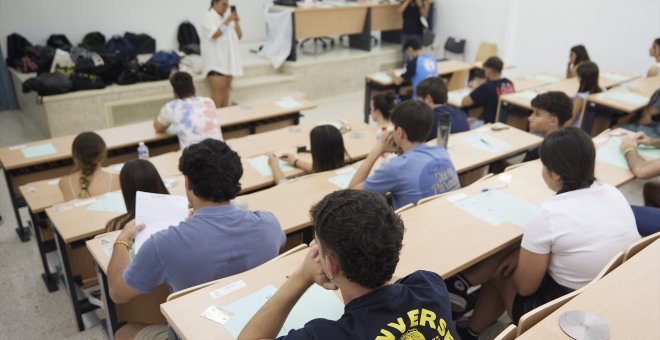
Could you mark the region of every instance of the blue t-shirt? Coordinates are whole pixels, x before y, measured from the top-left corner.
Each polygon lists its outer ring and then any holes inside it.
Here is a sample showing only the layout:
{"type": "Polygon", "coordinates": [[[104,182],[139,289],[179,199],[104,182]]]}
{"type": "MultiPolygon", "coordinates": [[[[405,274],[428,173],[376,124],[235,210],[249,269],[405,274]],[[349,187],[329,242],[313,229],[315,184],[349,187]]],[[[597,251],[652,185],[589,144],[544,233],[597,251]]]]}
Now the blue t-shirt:
{"type": "Polygon", "coordinates": [[[390,192],[392,196],[393,207],[396,209],[410,203],[415,203],[422,198],[461,188],[458,176],[448,154],[444,148],[420,144],[384,164],[371,175],[364,183],[364,189],[383,194],[390,192]]]}
{"type": "Polygon", "coordinates": [[[451,117],[451,129],[450,133],[456,133],[460,132],[469,131],[470,127],[468,122],[467,115],[463,110],[459,109],[447,104],[443,104],[433,109],[433,123],[431,131],[427,140],[435,139],[437,136],[437,132],[438,124],[441,115],[445,114],[449,114],[451,117]]]}
{"type": "Polygon", "coordinates": [[[431,77],[438,77],[437,59],[431,54],[422,54],[410,60],[406,65],[406,72],[401,76],[407,81],[411,83],[413,91],[413,100],[415,97],[415,92],[418,85],[420,83],[424,80],[431,77]]]}
{"type": "Polygon", "coordinates": [[[515,92],[514,86],[512,82],[506,78],[500,78],[502,79],[487,82],[481,85],[471,92],[470,95],[475,105],[483,105],[483,116],[485,123],[491,123],[495,121],[500,96],[504,94],[515,92]]]}
{"type": "Polygon", "coordinates": [[[316,339],[457,339],[452,321],[452,317],[448,293],[444,282],[440,276],[434,273],[420,270],[415,272],[393,284],[385,286],[349,302],[345,307],[345,312],[339,320],[316,319],[309,322],[301,329],[290,331],[287,336],[280,337],[279,340],[316,339]]]}
{"type": "Polygon", "coordinates": [[[197,209],[190,219],[153,235],[144,243],[135,257],[123,273],[124,280],[130,287],[143,293],[149,292],[161,284],[167,284],[173,292],[214,280],[240,273],[253,268],[277,256],[286,239],[279,223],[272,213],[258,211],[254,212],[241,210],[231,205],[197,209]]]}

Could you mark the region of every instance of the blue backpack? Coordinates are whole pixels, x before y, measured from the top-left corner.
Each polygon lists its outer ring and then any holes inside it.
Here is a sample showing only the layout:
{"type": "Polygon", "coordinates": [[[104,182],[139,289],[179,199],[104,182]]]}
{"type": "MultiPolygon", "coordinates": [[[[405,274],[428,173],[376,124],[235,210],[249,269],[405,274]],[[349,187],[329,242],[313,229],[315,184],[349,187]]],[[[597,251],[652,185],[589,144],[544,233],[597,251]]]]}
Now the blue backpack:
{"type": "Polygon", "coordinates": [[[105,51],[110,53],[114,53],[119,61],[124,64],[128,64],[131,60],[135,59],[137,55],[132,45],[129,40],[124,37],[117,35],[115,35],[107,42],[105,47],[105,51]]]}
{"type": "Polygon", "coordinates": [[[152,56],[146,64],[142,71],[156,76],[160,79],[168,79],[173,69],[175,69],[178,65],[180,57],[176,52],[159,51],[152,56]]]}

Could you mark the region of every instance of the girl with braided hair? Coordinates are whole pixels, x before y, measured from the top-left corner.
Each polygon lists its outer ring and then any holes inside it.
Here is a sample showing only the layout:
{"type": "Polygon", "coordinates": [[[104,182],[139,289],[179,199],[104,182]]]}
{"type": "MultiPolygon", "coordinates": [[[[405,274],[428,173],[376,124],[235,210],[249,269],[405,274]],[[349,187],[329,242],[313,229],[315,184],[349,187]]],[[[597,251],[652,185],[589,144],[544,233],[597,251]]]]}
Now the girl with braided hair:
{"type": "Polygon", "coordinates": [[[75,167],[71,174],[62,178],[58,184],[66,202],[75,199],[83,199],[103,194],[107,192],[118,190],[119,188],[118,178],[112,174],[102,170],[101,164],[106,158],[106,145],[102,138],[97,134],[93,132],[83,132],[74,139],[72,146],[72,156],[74,161],[75,167]]]}

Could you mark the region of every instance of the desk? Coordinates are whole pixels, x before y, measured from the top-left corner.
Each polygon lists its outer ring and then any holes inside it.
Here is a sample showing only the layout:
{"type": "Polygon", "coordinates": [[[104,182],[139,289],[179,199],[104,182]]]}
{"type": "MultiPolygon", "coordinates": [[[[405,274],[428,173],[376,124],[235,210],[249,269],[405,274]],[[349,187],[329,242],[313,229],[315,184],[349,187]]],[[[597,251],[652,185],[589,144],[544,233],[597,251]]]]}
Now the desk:
{"type": "Polygon", "coordinates": [[[101,300],[103,304],[104,313],[105,317],[102,321],[106,332],[109,339],[114,339],[114,333],[124,322],[128,322],[150,324],[162,324],[167,322],[160,312],[159,305],[165,302],[167,297],[170,293],[169,287],[162,285],[149,294],[143,294],[124,304],[115,304],[109,297],[108,279],[106,274],[108,265],[110,260],[109,253],[113,247],[113,243],[121,231],[118,231],[100,235],[86,242],[86,246],[94,260],[94,265],[101,290],[101,300]]]}
{"type": "MultiPolygon", "coordinates": [[[[559,81],[543,87],[525,91],[519,91],[515,93],[504,95],[500,97],[496,121],[507,123],[509,113],[516,112],[526,117],[532,111],[531,102],[534,97],[539,94],[550,91],[560,91],[565,93],[571,98],[575,96],[579,88],[579,81],[576,77],[559,81]]],[[[639,77],[639,75],[613,71],[607,71],[602,73],[599,79],[600,86],[607,89],[639,77]]]]}
{"type": "Polygon", "coordinates": [[[654,92],[660,88],[660,76],[646,78],[623,85],[620,85],[605,92],[590,95],[587,100],[582,126],[585,131],[591,131],[595,119],[600,116],[604,118],[609,122],[618,117],[626,116],[640,111],[647,105],[650,98],[654,92]]]}
{"type": "MultiPolygon", "coordinates": [[[[369,124],[370,107],[370,103],[373,95],[373,91],[379,91],[379,92],[391,90],[399,91],[398,86],[395,86],[391,78],[387,72],[378,72],[365,76],[365,89],[364,112],[364,122],[369,124]]],[[[438,72],[439,77],[448,78],[450,83],[454,77],[459,78],[463,75],[466,82],[467,80],[467,72],[472,69],[475,65],[456,60],[444,60],[438,62],[438,72]]],[[[458,81],[453,81],[454,83],[458,83],[458,81]]]]}
{"type": "Polygon", "coordinates": [[[598,315],[609,328],[611,333],[610,339],[659,339],[660,333],[660,291],[660,239],[656,241],[595,283],[527,331],[521,335],[520,339],[571,339],[559,328],[559,319],[562,314],[571,310],[581,310],[598,315]]]}
{"type": "MultiPolygon", "coordinates": [[[[29,143],[24,145],[0,148],[0,158],[19,226],[17,233],[23,242],[29,241],[29,230],[23,226],[18,210],[23,204],[18,188],[20,185],[40,180],[60,177],[69,173],[74,165],[71,156],[71,145],[75,135],[61,137],[29,143]],[[50,143],[54,146],[56,153],[32,158],[27,158],[23,155],[22,148],[45,144],[50,143]]],[[[217,110],[221,125],[226,138],[240,133],[244,135],[269,130],[274,126],[281,127],[282,123],[291,124],[298,124],[301,110],[314,108],[315,104],[300,98],[294,98],[302,105],[294,108],[284,108],[279,106],[276,101],[265,101],[252,103],[248,106],[234,106],[217,110]]],[[[154,132],[151,121],[144,122],[95,131],[105,140],[108,151],[108,160],[106,164],[120,163],[135,158],[135,149],[140,141],[144,141],[150,149],[151,156],[178,149],[178,140],[176,135],[154,132]]]]}

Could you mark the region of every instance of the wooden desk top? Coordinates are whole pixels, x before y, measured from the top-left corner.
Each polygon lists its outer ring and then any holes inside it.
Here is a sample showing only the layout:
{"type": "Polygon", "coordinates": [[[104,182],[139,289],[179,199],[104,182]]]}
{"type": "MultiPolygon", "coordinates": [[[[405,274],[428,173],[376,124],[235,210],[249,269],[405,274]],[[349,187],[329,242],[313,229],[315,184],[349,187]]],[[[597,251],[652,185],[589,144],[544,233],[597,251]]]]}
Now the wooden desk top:
{"type": "Polygon", "coordinates": [[[521,335],[520,339],[571,339],[559,328],[559,317],[567,311],[576,310],[589,312],[599,316],[611,331],[610,339],[660,339],[660,288],[660,239],[656,241],[572,299],[526,332],[521,335]]]}
{"type": "Polygon", "coordinates": [[[279,288],[285,281],[287,276],[301,263],[307,253],[307,249],[302,250],[281,258],[277,258],[253,269],[236,275],[221,279],[208,286],[167,302],[161,305],[161,311],[168,321],[169,326],[173,328],[180,337],[187,339],[232,339],[231,335],[219,324],[203,317],[199,314],[210,306],[223,306],[257,291],[268,285],[272,285],[279,288]],[[211,298],[209,293],[238,281],[243,281],[246,286],[216,299],[211,298]]]}
{"type": "MultiPolygon", "coordinates": [[[[438,75],[442,77],[443,76],[447,76],[457,72],[464,71],[468,71],[474,67],[474,65],[460,61],[459,60],[448,60],[438,61],[438,75]]],[[[392,79],[387,72],[376,72],[366,76],[366,79],[382,86],[388,86],[393,85],[392,79]],[[384,76],[389,78],[389,80],[385,79],[384,76]]],[[[401,68],[396,70],[402,70],[401,68]]]]}
{"type": "Polygon", "coordinates": [[[107,273],[107,269],[110,259],[111,254],[113,247],[114,242],[118,236],[122,231],[116,231],[99,235],[94,238],[85,242],[88,249],[93,257],[95,261],[99,266],[103,273],[107,273]]]}
{"type": "Polygon", "coordinates": [[[646,106],[653,93],[660,88],[660,76],[646,78],[623,85],[618,86],[613,88],[608,91],[588,96],[588,101],[600,105],[612,108],[625,113],[631,113],[639,110],[646,106]],[[629,100],[626,96],[631,96],[634,101],[629,100]],[[641,101],[636,101],[638,99],[641,101]]]}
{"type": "MultiPolygon", "coordinates": [[[[6,170],[11,170],[71,158],[71,145],[76,135],[70,135],[61,137],[33,142],[22,145],[0,148],[0,161],[6,170]],[[39,145],[52,143],[56,150],[55,154],[31,158],[24,158],[21,148],[39,145]]],[[[276,104],[280,100],[256,102],[248,105],[247,109],[237,106],[230,107],[217,110],[221,122],[221,126],[226,127],[288,114],[299,111],[314,108],[315,104],[295,96],[295,100],[302,104],[298,108],[282,108],[276,104]]],[[[144,122],[109,128],[95,131],[105,140],[108,150],[111,150],[138,144],[140,141],[151,142],[174,136],[163,133],[156,133],[153,128],[153,121],[144,122]]]]}

